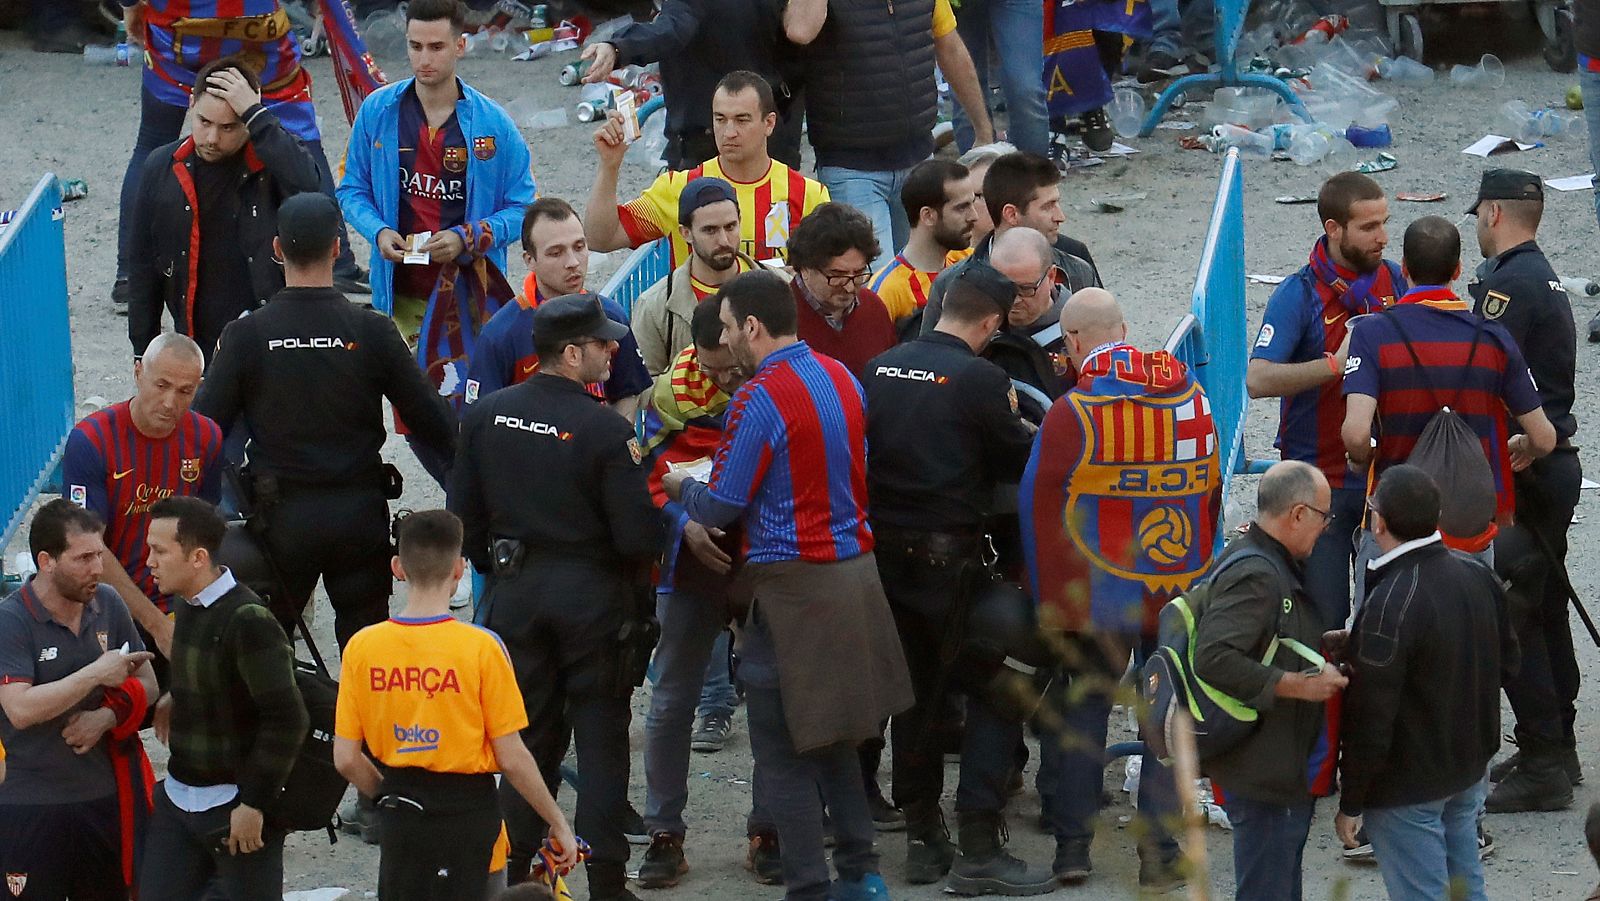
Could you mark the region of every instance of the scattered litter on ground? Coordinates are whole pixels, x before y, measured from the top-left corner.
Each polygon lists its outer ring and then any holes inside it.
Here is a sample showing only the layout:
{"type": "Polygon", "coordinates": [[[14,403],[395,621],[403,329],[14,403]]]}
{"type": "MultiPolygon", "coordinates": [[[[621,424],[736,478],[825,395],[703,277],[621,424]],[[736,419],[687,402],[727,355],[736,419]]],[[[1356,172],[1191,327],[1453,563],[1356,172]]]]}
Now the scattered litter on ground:
{"type": "Polygon", "coordinates": [[[1504,136],[1495,134],[1488,134],[1462,150],[1463,154],[1486,158],[1490,156],[1505,153],[1529,150],[1542,145],[1535,143],[1520,142],[1504,136]]]}
{"type": "Polygon", "coordinates": [[[1551,189],[1564,192],[1571,191],[1592,189],[1595,173],[1587,174],[1546,179],[1545,184],[1551,189]]]}
{"type": "Polygon", "coordinates": [[[1425,203],[1444,201],[1448,195],[1444,192],[1399,192],[1395,195],[1397,200],[1406,202],[1425,203]]]}
{"type": "Polygon", "coordinates": [[[1252,273],[1247,276],[1248,281],[1259,284],[1270,285],[1276,285],[1281,283],[1285,280],[1286,276],[1280,276],[1252,273]]]}

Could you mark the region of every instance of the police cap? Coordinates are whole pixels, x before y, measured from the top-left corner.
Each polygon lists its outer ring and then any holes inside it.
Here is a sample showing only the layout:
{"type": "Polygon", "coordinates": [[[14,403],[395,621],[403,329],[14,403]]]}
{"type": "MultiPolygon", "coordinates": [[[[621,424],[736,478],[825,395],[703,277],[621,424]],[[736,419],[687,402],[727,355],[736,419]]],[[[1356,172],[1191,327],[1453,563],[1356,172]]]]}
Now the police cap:
{"type": "Polygon", "coordinates": [[[1008,314],[1015,301],[1017,294],[1017,284],[985,260],[972,260],[954,274],[953,282],[947,290],[946,304],[957,294],[975,294],[983,296],[994,303],[1002,317],[1008,314]]]}
{"type": "Polygon", "coordinates": [[[629,333],[627,327],[610,319],[604,312],[598,295],[586,293],[559,296],[542,302],[534,311],[533,330],[541,345],[591,338],[608,341],[619,341],[629,333]]]}
{"type": "Polygon", "coordinates": [[[296,259],[305,259],[327,251],[340,234],[342,222],[339,208],[333,199],[319,192],[308,192],[291,196],[280,205],[277,218],[279,240],[287,256],[296,259]]]}
{"type": "Polygon", "coordinates": [[[1477,198],[1467,213],[1473,215],[1477,213],[1479,204],[1486,200],[1543,200],[1543,186],[1539,176],[1525,170],[1506,168],[1496,168],[1483,171],[1477,198]]]}

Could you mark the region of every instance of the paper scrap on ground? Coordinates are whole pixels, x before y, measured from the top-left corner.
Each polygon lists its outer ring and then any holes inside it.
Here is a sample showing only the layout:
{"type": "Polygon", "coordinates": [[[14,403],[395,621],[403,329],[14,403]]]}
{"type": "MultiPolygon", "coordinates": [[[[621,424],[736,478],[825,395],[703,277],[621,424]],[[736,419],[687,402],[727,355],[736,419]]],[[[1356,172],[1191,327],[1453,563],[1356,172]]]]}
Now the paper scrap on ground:
{"type": "Polygon", "coordinates": [[[1587,490],[1600,488],[1600,483],[1583,477],[1581,484],[1581,490],[1587,490]]]}
{"type": "Polygon", "coordinates": [[[1251,273],[1247,277],[1250,282],[1268,285],[1276,285],[1282,283],[1286,277],[1282,276],[1259,274],[1251,273]]]}
{"type": "Polygon", "coordinates": [[[1166,120],[1157,125],[1157,129],[1178,130],[1193,130],[1197,125],[1192,121],[1180,120],[1166,120]]]}
{"type": "Polygon", "coordinates": [[[1546,179],[1545,184],[1552,189],[1563,192],[1589,189],[1593,187],[1595,173],[1588,174],[1546,179]]]}
{"type": "Polygon", "coordinates": [[[349,889],[332,887],[327,887],[310,890],[287,892],[283,895],[284,901],[337,901],[350,893],[349,889]]]}
{"type": "Polygon", "coordinates": [[[1127,156],[1139,153],[1139,150],[1130,146],[1114,141],[1112,145],[1108,150],[1096,152],[1096,156],[1106,157],[1113,156],[1127,156]]]}
{"type": "Polygon", "coordinates": [[[1461,151],[1465,154],[1486,158],[1492,155],[1514,151],[1525,151],[1542,145],[1535,143],[1518,142],[1504,136],[1489,134],[1461,151]]]}

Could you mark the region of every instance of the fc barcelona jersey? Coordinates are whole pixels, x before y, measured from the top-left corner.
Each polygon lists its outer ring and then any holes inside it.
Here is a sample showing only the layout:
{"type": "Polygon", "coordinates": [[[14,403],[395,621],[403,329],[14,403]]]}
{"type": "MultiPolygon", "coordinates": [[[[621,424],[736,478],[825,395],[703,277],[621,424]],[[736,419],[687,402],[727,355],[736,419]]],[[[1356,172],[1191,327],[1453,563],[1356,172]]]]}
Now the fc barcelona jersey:
{"type": "Polygon", "coordinates": [[[306,141],[321,139],[312,103],[310,78],[301,65],[299,43],[292,30],[290,18],[278,0],[146,0],[146,41],[144,85],[157,99],[171,106],[188,106],[196,72],[210,62],[232,54],[242,54],[258,72],[263,100],[289,132],[306,141]]]}
{"type": "Polygon", "coordinates": [[[146,536],[150,520],[150,509],[157,501],[174,496],[196,496],[213,503],[220,501],[223,434],[216,422],[194,411],[185,412],[170,435],[158,439],[142,434],[134,423],[127,400],[96,412],[80,421],[69,436],[63,462],[63,491],[69,499],[102,517],[106,524],[105,541],[139,589],[165,611],[166,606],[146,563],[146,536]]]}

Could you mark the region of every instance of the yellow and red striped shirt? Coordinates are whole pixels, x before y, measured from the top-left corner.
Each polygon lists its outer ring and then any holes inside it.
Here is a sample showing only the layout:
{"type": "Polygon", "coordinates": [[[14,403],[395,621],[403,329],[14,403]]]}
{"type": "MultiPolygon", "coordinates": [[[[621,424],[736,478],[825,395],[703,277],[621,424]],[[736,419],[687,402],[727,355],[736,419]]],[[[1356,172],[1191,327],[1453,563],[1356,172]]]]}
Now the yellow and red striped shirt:
{"type": "Polygon", "coordinates": [[[688,182],[702,176],[722,178],[732,184],[738,199],[741,223],[741,251],[755,259],[785,258],[789,234],[794,226],[819,205],[829,200],[828,191],[822,184],[773,159],[763,179],[746,183],[736,181],[723,173],[718,159],[714,158],[690,170],[664,173],[637,198],[618,207],[619,218],[632,246],[637,247],[661,237],[669,237],[671,242],[671,267],[676,268],[686,259],[690,251],[679,231],[677,217],[679,196],[688,182]]]}
{"type": "Polygon", "coordinates": [[[942,270],[971,255],[971,249],[948,252],[939,271],[926,272],[916,269],[901,255],[896,255],[891,263],[878,274],[871,283],[871,290],[881,298],[893,321],[900,322],[926,306],[932,283],[942,270]]]}

